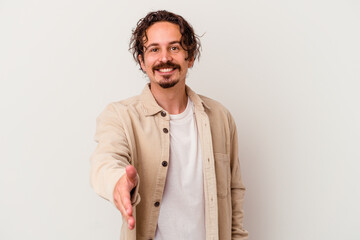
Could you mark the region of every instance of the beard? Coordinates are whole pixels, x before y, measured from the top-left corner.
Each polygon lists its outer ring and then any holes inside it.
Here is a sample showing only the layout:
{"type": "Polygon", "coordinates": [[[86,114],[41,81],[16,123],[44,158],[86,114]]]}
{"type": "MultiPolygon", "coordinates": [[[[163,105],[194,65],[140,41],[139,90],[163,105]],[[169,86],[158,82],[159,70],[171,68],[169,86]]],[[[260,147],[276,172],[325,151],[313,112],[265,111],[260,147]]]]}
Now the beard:
{"type": "Polygon", "coordinates": [[[161,87],[165,89],[168,88],[174,87],[179,81],[179,79],[172,80],[168,80],[169,78],[170,77],[165,77],[165,80],[160,81],[159,84],[161,87]]]}
{"type": "MultiPolygon", "coordinates": [[[[170,80],[170,77],[172,76],[163,76],[164,80],[161,80],[159,83],[160,86],[165,89],[168,88],[174,87],[179,81],[179,79],[170,80]]],[[[155,71],[160,69],[163,68],[171,68],[178,69],[179,72],[181,70],[181,66],[177,64],[170,62],[172,61],[168,61],[165,63],[161,63],[153,67],[153,72],[155,75],[155,71]]]]}

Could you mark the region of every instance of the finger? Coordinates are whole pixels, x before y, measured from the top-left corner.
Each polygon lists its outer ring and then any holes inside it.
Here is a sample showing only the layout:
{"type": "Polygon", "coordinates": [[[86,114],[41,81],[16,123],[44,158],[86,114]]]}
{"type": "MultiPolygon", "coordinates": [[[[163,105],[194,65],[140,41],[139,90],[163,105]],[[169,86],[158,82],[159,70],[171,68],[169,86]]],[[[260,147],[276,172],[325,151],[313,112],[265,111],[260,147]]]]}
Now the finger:
{"type": "Polygon", "coordinates": [[[132,207],[130,197],[130,193],[128,189],[124,188],[120,189],[120,195],[121,203],[125,211],[128,216],[132,216],[132,207]]]}
{"type": "Polygon", "coordinates": [[[134,166],[130,165],[126,167],[126,171],[127,179],[131,184],[132,185],[130,190],[136,186],[137,182],[137,172],[134,166]]]}
{"type": "Polygon", "coordinates": [[[125,208],[120,198],[120,195],[118,198],[114,199],[115,206],[117,207],[117,208],[121,213],[123,217],[127,219],[129,215],[128,214],[128,213],[125,208]]]}
{"type": "MultiPolygon", "coordinates": [[[[135,218],[132,216],[133,212],[133,211],[130,199],[125,192],[125,197],[124,195],[121,199],[121,204],[119,204],[119,207],[121,208],[118,208],[122,214],[122,215],[127,223],[128,223],[128,227],[130,230],[134,229],[135,225],[135,218]]],[[[128,191],[124,190],[122,190],[126,192],[128,191]]]]}
{"type": "Polygon", "coordinates": [[[130,230],[134,229],[135,225],[135,221],[134,217],[130,216],[132,217],[129,217],[127,221],[128,225],[128,227],[130,230]]]}
{"type": "MultiPolygon", "coordinates": [[[[124,218],[124,221],[127,221],[128,225],[128,227],[130,230],[134,229],[135,225],[135,221],[134,217],[128,214],[127,213],[127,212],[122,204],[116,203],[115,204],[117,208],[118,208],[121,213],[123,218],[124,218]]],[[[131,211],[132,213],[132,210],[131,211]]]]}

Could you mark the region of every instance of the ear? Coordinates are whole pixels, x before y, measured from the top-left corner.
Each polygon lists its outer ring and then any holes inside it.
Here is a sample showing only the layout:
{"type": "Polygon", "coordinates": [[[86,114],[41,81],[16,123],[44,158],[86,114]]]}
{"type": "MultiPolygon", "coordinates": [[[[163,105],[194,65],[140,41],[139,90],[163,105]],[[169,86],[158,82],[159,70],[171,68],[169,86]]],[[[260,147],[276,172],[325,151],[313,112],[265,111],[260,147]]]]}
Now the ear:
{"type": "Polygon", "coordinates": [[[145,68],[146,70],[145,65],[143,59],[140,53],[138,56],[138,57],[142,71],[145,72],[145,68]]]}
{"type": "Polygon", "coordinates": [[[194,58],[193,56],[190,60],[189,58],[188,64],[188,68],[192,68],[194,63],[194,58]]]}

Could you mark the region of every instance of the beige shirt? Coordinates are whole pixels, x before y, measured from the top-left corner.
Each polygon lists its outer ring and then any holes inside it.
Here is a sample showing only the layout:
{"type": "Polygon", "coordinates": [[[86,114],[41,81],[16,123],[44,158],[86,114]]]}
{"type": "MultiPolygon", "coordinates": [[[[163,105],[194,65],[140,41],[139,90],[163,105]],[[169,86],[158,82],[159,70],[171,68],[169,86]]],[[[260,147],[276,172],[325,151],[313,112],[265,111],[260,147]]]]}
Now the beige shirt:
{"type": "MultiPolygon", "coordinates": [[[[93,188],[101,197],[113,202],[113,192],[116,182],[125,172],[125,167],[130,164],[134,165],[138,172],[139,181],[132,198],[132,202],[135,207],[135,213],[136,226],[134,230],[128,230],[126,221],[123,221],[121,239],[134,240],[153,239],[155,234],[161,201],[166,180],[170,149],[170,141],[169,130],[170,118],[168,113],[158,105],[147,84],[141,95],[108,105],[98,118],[95,139],[98,143],[97,147],[91,158],[91,170],[90,177],[93,188]]],[[[242,183],[238,155],[238,145],[236,127],[233,119],[228,111],[219,103],[211,99],[196,94],[190,88],[186,87],[187,94],[194,104],[194,108],[201,146],[203,170],[205,205],[205,217],[206,239],[211,240],[246,239],[248,234],[243,228],[243,204],[245,188],[242,183]]]]}

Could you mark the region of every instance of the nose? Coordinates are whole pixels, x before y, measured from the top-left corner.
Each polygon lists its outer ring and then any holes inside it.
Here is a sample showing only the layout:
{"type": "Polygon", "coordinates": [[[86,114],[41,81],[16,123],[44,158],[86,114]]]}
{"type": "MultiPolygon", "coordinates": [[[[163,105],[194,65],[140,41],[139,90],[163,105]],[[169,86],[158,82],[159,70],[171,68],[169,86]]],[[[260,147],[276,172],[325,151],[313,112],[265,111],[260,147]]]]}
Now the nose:
{"type": "Polygon", "coordinates": [[[171,53],[167,50],[163,50],[161,53],[160,58],[160,62],[167,62],[172,60],[172,58],[171,53]]]}

